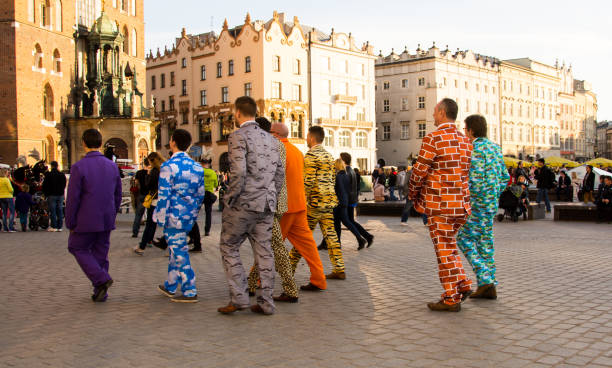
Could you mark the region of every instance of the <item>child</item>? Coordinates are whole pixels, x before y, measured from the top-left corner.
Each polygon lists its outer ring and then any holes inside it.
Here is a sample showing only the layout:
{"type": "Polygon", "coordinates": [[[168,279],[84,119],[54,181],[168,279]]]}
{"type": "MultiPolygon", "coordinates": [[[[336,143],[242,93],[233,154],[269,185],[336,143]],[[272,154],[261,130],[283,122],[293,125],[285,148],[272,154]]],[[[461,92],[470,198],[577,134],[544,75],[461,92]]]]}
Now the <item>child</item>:
{"type": "Polygon", "coordinates": [[[16,197],[15,206],[16,210],[19,214],[19,217],[21,225],[22,231],[25,232],[27,228],[27,223],[28,215],[30,207],[34,204],[31,194],[29,194],[29,188],[27,184],[22,185],[22,190],[17,193],[16,197]]]}

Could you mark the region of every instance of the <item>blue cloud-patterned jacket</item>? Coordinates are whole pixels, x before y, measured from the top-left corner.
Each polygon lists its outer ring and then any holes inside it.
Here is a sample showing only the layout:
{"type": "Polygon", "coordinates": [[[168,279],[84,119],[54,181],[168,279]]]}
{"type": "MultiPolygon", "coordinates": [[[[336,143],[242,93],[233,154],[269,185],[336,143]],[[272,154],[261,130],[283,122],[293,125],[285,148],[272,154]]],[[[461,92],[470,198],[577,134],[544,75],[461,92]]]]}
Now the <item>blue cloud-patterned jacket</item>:
{"type": "Polygon", "coordinates": [[[479,137],[473,141],[473,150],[471,160],[471,164],[469,182],[472,209],[484,211],[496,211],[498,207],[498,201],[501,193],[507,185],[509,178],[508,172],[503,160],[503,156],[500,147],[496,144],[488,139],[483,137],[479,137]]]}
{"type": "Polygon", "coordinates": [[[153,215],[153,220],[163,227],[187,232],[191,230],[200,210],[205,193],[204,176],[204,171],[201,165],[192,160],[185,152],[177,152],[167,161],[162,164],[160,171],[158,194],[158,202],[153,215]]]}

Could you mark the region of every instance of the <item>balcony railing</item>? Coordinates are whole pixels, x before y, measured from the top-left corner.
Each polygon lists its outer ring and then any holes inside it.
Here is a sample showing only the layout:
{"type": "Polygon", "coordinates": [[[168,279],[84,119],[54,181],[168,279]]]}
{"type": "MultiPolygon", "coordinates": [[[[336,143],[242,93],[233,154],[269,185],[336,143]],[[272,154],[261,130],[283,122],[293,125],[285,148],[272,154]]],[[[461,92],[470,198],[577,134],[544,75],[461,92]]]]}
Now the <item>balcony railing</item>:
{"type": "Polygon", "coordinates": [[[373,122],[357,120],[336,119],[324,118],[319,118],[320,125],[332,126],[345,127],[370,128],[375,127],[373,122]]]}
{"type": "Polygon", "coordinates": [[[350,104],[352,105],[357,103],[357,99],[359,99],[355,96],[351,96],[339,94],[338,94],[334,96],[334,98],[336,103],[343,103],[350,104]]]}

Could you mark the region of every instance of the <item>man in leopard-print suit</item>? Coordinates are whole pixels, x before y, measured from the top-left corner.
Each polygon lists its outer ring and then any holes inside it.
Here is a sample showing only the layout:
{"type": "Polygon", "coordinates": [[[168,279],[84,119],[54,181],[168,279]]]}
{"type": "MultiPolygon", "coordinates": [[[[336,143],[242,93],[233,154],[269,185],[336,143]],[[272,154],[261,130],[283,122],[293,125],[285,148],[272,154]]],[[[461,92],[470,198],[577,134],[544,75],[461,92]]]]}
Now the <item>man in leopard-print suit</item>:
{"type": "MultiPolygon", "coordinates": [[[[274,301],[295,303],[298,302],[298,293],[297,286],[294,279],[294,273],[289,258],[289,254],[284,244],[280,223],[281,218],[288,210],[286,181],[283,179],[282,188],[277,197],[277,209],[274,216],[272,234],[272,250],[274,254],[274,261],[276,270],[281,277],[282,281],[283,292],[279,297],[274,297],[274,301]]],[[[259,274],[257,270],[256,264],[254,264],[248,278],[249,293],[254,295],[256,289],[259,281],[259,274]]],[[[265,117],[259,117],[255,120],[263,130],[270,132],[271,124],[265,117]]],[[[283,170],[286,170],[286,150],[284,144],[279,144],[279,152],[283,170]]]]}

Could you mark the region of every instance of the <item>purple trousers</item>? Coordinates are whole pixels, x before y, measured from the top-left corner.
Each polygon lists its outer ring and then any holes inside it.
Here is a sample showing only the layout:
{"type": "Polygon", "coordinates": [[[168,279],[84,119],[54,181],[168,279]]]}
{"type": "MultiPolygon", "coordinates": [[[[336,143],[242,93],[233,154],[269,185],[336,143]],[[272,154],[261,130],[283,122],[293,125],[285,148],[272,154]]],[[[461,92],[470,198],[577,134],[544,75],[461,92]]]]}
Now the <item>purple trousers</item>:
{"type": "Polygon", "coordinates": [[[111,231],[105,231],[103,232],[85,232],[81,233],[75,232],[70,233],[68,241],[68,250],[75,257],[77,262],[85,274],[91,281],[94,289],[112,279],[108,273],[109,266],[108,255],[110,243],[110,235],[111,231]]]}

